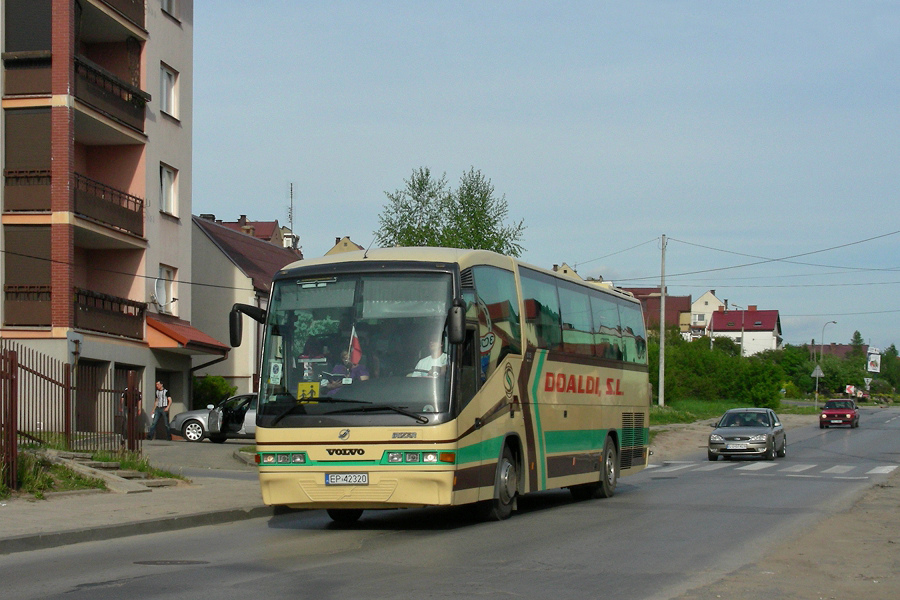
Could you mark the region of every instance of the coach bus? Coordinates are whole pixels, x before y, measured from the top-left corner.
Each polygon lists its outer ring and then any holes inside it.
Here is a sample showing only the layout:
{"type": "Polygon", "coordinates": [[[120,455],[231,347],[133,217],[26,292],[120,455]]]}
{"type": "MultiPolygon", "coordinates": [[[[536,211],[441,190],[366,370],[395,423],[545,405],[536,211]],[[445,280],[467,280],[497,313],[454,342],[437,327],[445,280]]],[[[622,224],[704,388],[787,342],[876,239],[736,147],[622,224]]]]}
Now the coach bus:
{"type": "Polygon", "coordinates": [[[263,324],[256,445],[262,496],[267,505],[324,510],[337,522],[354,522],[364,510],[475,504],[487,519],[507,519],[521,494],[565,487],[578,499],[612,496],[619,476],[635,473],[647,466],[650,394],[645,328],[640,303],[625,292],[532,266],[489,251],[417,247],[352,252],[293,263],[275,274],[267,309],[236,303],[230,314],[231,346],[240,345],[242,312],[263,324]]]}

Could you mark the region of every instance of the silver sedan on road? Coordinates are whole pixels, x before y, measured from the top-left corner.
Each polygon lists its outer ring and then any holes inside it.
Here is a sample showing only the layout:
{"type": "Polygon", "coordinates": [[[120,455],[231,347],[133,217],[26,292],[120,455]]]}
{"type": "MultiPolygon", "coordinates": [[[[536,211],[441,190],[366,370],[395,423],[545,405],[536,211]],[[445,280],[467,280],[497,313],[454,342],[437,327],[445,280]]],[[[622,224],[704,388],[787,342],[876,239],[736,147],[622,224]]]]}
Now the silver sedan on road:
{"type": "Polygon", "coordinates": [[[715,428],[708,438],[708,457],[710,461],[716,461],[720,455],[728,459],[737,456],[762,457],[772,461],[777,456],[783,458],[786,454],[786,434],[783,426],[777,416],[770,408],[739,408],[726,411],[722,418],[711,426],[715,428]]]}

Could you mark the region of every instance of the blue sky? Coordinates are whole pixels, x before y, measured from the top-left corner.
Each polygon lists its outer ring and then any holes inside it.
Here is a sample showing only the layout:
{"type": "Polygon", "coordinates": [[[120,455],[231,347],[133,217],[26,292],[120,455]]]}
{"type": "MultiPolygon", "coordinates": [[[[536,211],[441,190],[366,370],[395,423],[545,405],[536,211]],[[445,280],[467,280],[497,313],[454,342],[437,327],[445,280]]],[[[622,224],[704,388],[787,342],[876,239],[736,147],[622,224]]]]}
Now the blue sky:
{"type": "Polygon", "coordinates": [[[779,310],[786,343],[819,342],[826,322],[825,342],[847,343],[857,329],[868,343],[883,348],[900,340],[900,220],[897,209],[900,171],[900,2],[326,2],[221,0],[195,3],[193,214],[214,213],[220,219],[288,220],[289,188],[294,185],[294,226],[306,257],[322,256],[341,235],[369,246],[388,192],[402,187],[415,168],[426,166],[455,186],[470,166],[480,170],[509,205],[510,220],[525,219],[523,261],[546,267],[566,262],[586,278],[599,276],[623,286],[659,285],[661,237],[667,235],[666,269],[669,294],[698,296],[710,289],[733,304],[779,310]]]}

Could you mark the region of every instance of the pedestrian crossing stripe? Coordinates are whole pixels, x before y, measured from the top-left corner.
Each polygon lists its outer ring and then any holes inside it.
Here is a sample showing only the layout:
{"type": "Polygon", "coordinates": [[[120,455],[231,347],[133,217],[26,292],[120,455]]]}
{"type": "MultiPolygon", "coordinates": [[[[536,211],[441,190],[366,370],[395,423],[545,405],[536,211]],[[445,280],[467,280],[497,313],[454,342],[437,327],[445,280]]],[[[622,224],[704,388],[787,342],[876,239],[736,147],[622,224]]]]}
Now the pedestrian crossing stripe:
{"type": "MultiPolygon", "coordinates": [[[[739,466],[732,462],[715,462],[705,463],[683,462],[672,462],[662,465],[654,464],[648,465],[647,469],[655,469],[655,473],[667,473],[689,469],[693,467],[692,471],[714,471],[729,468],[739,471],[760,471],[781,465],[777,462],[756,462],[744,464],[739,466]]],[[[815,464],[795,464],[777,469],[777,472],[795,475],[805,472],[820,466],[815,464]]],[[[852,471],[857,467],[846,465],[833,465],[820,472],[824,474],[841,476],[852,471]]],[[[897,469],[897,465],[885,465],[875,467],[867,471],[864,475],[887,475],[897,469]]],[[[814,476],[809,473],[803,476],[814,476]]]]}

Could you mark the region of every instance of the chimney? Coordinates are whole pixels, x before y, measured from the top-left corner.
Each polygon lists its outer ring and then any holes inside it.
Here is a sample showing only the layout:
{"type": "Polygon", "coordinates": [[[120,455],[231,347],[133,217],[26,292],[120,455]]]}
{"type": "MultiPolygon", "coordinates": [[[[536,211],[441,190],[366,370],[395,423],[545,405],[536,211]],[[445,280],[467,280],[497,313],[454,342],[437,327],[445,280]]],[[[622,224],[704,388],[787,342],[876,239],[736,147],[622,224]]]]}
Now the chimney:
{"type": "Polygon", "coordinates": [[[246,215],[242,214],[239,218],[238,220],[238,224],[243,227],[247,222],[247,220],[246,215]]]}
{"type": "Polygon", "coordinates": [[[756,311],[757,309],[757,305],[748,305],[748,311],[756,311]]]}
{"type": "Polygon", "coordinates": [[[558,264],[554,264],[552,268],[552,269],[554,272],[558,271],[558,264]]]}
{"type": "Polygon", "coordinates": [[[214,214],[204,213],[206,214],[200,214],[200,218],[206,220],[215,222],[217,220],[216,219],[214,214]]]}
{"type": "Polygon", "coordinates": [[[340,237],[336,237],[335,240],[335,245],[339,244],[341,239],[343,239],[340,237]]]}

